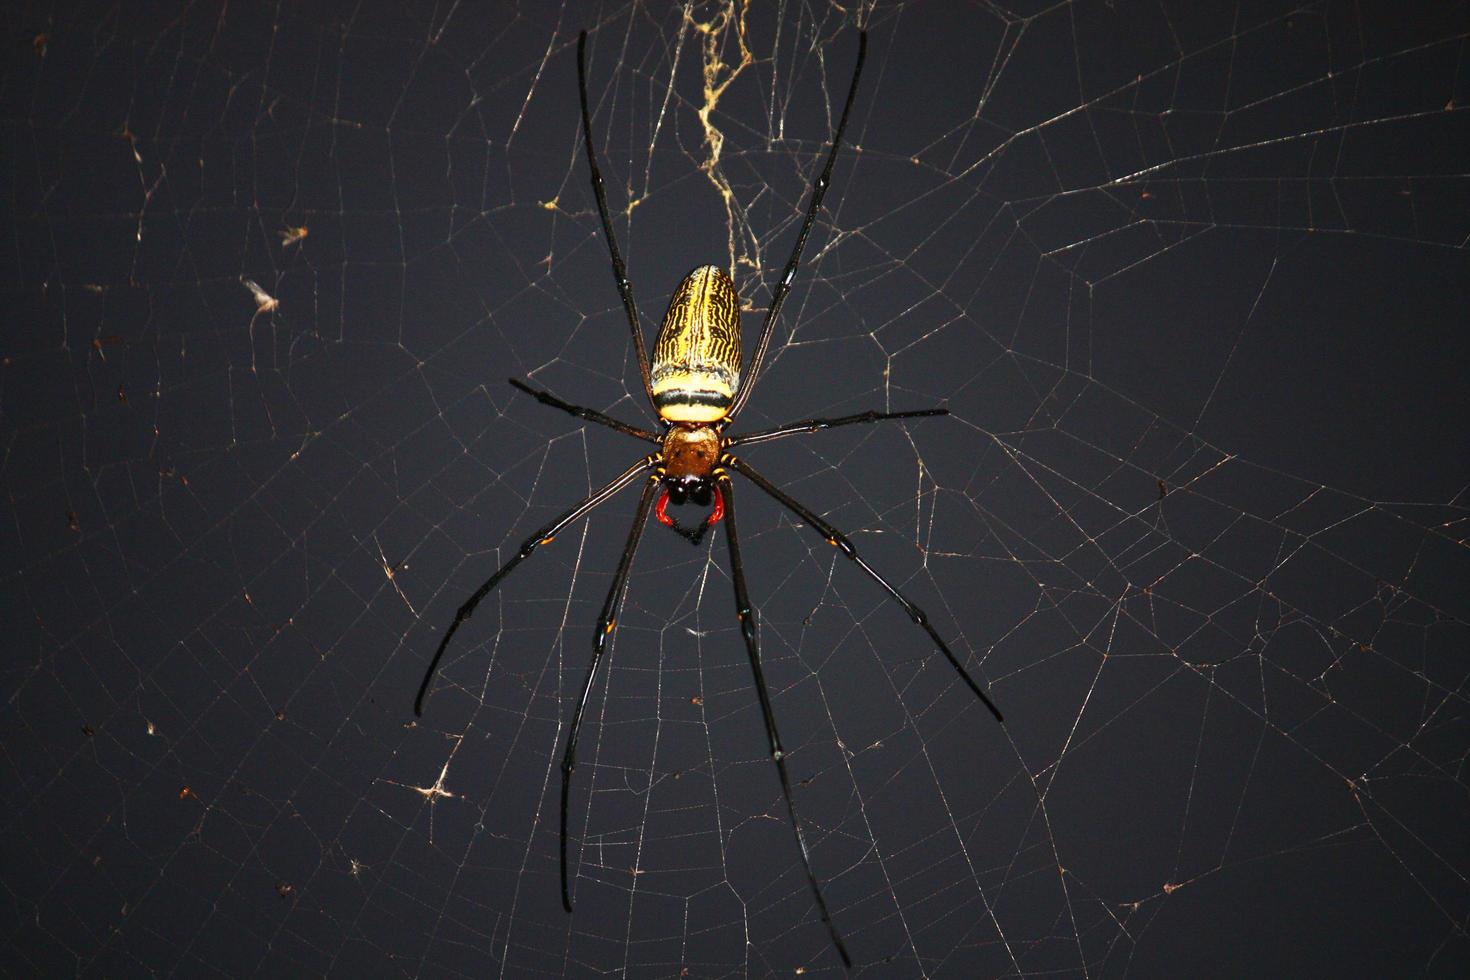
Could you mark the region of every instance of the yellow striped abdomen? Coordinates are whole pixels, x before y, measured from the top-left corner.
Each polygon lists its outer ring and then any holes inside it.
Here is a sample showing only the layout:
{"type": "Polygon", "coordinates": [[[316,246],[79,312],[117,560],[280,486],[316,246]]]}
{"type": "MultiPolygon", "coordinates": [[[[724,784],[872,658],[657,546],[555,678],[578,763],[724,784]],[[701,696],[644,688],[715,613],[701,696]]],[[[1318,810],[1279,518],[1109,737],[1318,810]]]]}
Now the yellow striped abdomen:
{"type": "Polygon", "coordinates": [[[690,272],[676,289],[654,345],[651,370],[654,403],[661,417],[672,422],[711,422],[724,418],[738,389],[742,356],[738,299],[732,281],[723,270],[707,264],[690,272]]]}

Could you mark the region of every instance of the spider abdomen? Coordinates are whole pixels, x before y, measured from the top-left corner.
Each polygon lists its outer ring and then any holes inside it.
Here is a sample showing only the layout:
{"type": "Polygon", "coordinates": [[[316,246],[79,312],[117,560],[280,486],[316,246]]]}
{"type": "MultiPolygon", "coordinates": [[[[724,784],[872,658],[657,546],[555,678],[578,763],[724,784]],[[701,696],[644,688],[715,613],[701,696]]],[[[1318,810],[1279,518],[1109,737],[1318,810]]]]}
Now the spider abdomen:
{"type": "Polygon", "coordinates": [[[654,345],[651,372],[653,401],[661,417],[671,422],[713,422],[726,417],[738,389],[742,356],[738,299],[731,278],[716,266],[706,265],[689,272],[675,291],[654,345]]]}

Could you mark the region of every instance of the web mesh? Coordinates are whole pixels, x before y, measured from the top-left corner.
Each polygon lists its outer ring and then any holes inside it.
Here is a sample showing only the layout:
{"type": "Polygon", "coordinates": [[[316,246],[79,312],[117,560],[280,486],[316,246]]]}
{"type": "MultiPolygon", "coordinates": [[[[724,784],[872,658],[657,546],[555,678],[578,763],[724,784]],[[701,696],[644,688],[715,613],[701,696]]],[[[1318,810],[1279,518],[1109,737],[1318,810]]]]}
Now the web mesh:
{"type": "Polygon", "coordinates": [[[570,811],[573,916],[561,910],[558,881],[559,757],[635,495],[610,502],[520,567],[455,637],[421,721],[412,694],[455,609],[532,532],[645,452],[639,443],[538,406],[503,383],[511,375],[638,424],[651,424],[591,194],[577,115],[575,35],[587,28],[594,137],[648,337],[675,282],[705,261],[733,272],[752,334],[788,255],[866,27],[871,49],[844,151],[757,391],[736,429],[814,416],[947,405],[950,417],[846,428],[751,448],[745,458],[849,535],[866,558],[920,604],[1008,716],[997,726],[905,615],[796,517],[741,482],[740,526],[773,700],[822,888],[861,972],[869,976],[1456,974],[1470,958],[1466,583],[1467,21],[1457,6],[1115,4],[545,5],[488,11],[464,5],[19,6],[3,80],[9,325],[3,338],[4,886],[8,969],[20,974],[745,976],[842,973],[813,905],[771,765],[718,534],[697,548],[650,527],[584,728],[570,811]]]}

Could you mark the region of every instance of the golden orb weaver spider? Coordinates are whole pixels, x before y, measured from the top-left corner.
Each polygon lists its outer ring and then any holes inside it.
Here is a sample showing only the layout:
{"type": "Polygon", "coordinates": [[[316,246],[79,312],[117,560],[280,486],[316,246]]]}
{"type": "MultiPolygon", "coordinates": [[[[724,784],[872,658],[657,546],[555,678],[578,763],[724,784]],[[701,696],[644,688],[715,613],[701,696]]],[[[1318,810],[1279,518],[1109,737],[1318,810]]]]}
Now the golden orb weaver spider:
{"type": "Polygon", "coordinates": [[[662,435],[571,403],[512,378],[510,384],[542,403],[660,447],[532,535],[460,607],[429,664],[415,700],[415,714],[420,716],[438,665],[455,632],[492,590],[539,546],[646,474],[647,478],[630,531],[594,634],[592,657],[571,720],[561,768],[560,863],[562,902],[568,914],[572,911],[567,869],[567,831],[570,785],[582,717],[625,592],[632,562],[650,514],[697,545],[707,529],[724,521],[737,614],[787,811],[818,912],[845,966],[852,960],[832,919],[812,868],[801,822],[794,807],[785,759],[761,665],[756,612],[749,599],[737,535],[735,503],[730,471],[737,472],[804,521],[875,581],[925,632],[969,688],[999,722],[1003,716],[978,683],[966,671],[921,610],[862,559],[847,537],[728,451],[734,448],[843,425],[949,414],[945,408],[809,419],[731,437],[724,432],[748,399],[830,179],[856,93],[866,53],[866,31],[860,32],[857,58],[844,107],[792,253],[773,292],[743,386],[741,380],[742,349],[738,300],[732,280],[714,265],[695,268],[677,287],[657,336],[650,365],[632,292],[616,241],[592,139],[585,67],[586,31],[578,39],[578,81],[585,148],[602,227],[609,246],[615,283],[627,316],[645,391],[665,431],[662,435]],[[684,528],[666,513],[669,502],[712,506],[708,517],[695,529],[684,528]],[[655,506],[654,493],[664,489],[655,506]]]}

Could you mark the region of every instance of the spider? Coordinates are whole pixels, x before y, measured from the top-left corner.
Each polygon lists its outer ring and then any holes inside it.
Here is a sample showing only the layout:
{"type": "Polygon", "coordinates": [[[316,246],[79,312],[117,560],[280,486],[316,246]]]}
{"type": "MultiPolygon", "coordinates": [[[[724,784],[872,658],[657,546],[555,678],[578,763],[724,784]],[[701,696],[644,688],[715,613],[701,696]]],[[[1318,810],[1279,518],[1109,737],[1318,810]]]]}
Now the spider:
{"type": "Polygon", "coordinates": [[[738,539],[732,470],[798,516],[875,582],[920,626],[977,698],[999,722],[1003,716],[980,685],[967,672],[921,610],[860,557],[850,540],[816,513],[787,494],[730,451],[736,448],[842,425],[947,415],[945,408],[813,418],[730,437],[725,431],[749,398],[830,179],[857,90],[866,52],[866,32],[860,32],[857,58],[844,107],[792,253],[775,288],[742,385],[739,303],[732,281],[723,270],[706,264],[690,272],[675,290],[649,360],[632,291],[617,244],[592,138],[585,65],[586,31],[578,39],[578,77],[582,128],[593,190],[646,393],[663,429],[659,434],[566,401],[512,378],[509,384],[546,405],[656,445],[657,449],[530,536],[460,607],[429,664],[415,700],[415,714],[420,716],[439,662],[459,627],[514,568],[563,530],[641,478],[645,480],[633,522],[594,633],[593,654],[573,712],[561,767],[560,870],[562,903],[569,914],[573,909],[568,881],[567,834],[570,787],[582,717],[625,593],[632,562],[650,515],[697,545],[707,529],[724,522],[738,619],[786,809],[817,910],[845,966],[852,966],[848,950],[831,917],[811,864],[802,824],[794,807],[786,760],[762,670],[756,612],[749,598],[738,539]],[[683,527],[666,511],[670,502],[712,508],[696,528],[683,527]]]}

